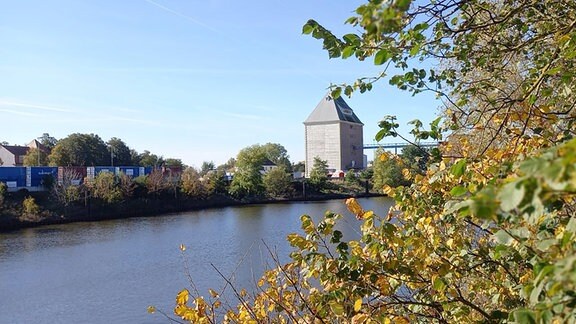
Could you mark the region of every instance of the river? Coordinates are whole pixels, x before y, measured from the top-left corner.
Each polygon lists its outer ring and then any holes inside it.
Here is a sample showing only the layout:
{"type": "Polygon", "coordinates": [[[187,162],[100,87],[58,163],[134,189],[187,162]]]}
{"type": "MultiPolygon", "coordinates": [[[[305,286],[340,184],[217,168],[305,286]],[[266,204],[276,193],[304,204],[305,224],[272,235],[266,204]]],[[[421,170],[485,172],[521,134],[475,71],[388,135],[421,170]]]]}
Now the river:
{"type": "MultiPolygon", "coordinates": [[[[338,227],[344,234],[344,239],[357,238],[359,221],[347,212],[342,199],[322,202],[301,202],[221,208],[159,216],[47,226],[0,234],[0,323],[170,323],[159,313],[147,314],[147,305],[153,305],[171,315],[175,297],[179,290],[190,287],[186,273],[185,259],[195,285],[204,296],[208,296],[208,287],[219,291],[226,283],[211,266],[212,264],[238,287],[250,289],[270,259],[263,241],[286,261],[291,248],[286,241],[286,235],[293,232],[301,232],[299,218],[303,213],[318,219],[327,209],[345,215],[338,227]],[[187,247],[184,255],[179,248],[182,243],[187,247]]],[[[392,199],[380,197],[359,200],[362,206],[379,214],[385,214],[392,203],[392,199]]]]}

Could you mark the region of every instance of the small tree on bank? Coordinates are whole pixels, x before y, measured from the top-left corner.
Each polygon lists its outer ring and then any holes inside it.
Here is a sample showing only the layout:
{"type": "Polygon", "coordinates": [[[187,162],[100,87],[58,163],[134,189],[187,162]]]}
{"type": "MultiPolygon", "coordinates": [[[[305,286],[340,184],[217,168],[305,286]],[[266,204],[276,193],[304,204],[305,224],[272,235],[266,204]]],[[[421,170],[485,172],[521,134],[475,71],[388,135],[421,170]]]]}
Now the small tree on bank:
{"type": "Polygon", "coordinates": [[[263,182],[266,192],[269,196],[274,198],[279,197],[285,198],[290,197],[295,193],[292,186],[292,175],[288,173],[284,166],[280,166],[275,168],[274,168],[266,173],[263,178],[263,182]]]}
{"type": "Polygon", "coordinates": [[[323,160],[322,161],[319,157],[315,157],[312,168],[309,175],[309,183],[312,189],[320,192],[328,187],[328,166],[327,161],[323,160]]]}

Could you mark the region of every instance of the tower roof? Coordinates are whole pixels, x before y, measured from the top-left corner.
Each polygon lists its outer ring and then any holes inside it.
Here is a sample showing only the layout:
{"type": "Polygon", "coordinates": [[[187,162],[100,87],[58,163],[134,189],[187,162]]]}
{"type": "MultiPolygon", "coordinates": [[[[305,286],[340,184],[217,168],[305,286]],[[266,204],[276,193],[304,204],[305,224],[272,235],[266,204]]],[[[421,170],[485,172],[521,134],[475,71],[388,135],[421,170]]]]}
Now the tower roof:
{"type": "Polygon", "coordinates": [[[360,124],[363,124],[344,100],[342,97],[334,99],[328,94],[323,98],[305,121],[304,124],[308,124],[332,122],[343,121],[360,124]]]}

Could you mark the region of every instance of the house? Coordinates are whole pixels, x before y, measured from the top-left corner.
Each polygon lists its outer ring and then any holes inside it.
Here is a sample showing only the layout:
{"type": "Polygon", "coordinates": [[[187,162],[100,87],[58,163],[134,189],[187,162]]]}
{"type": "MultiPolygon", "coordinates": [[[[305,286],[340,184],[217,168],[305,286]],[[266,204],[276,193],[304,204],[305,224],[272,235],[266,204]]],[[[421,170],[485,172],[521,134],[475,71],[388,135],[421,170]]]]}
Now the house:
{"type": "Polygon", "coordinates": [[[265,174],[277,167],[277,165],[273,162],[270,160],[266,158],[263,162],[261,166],[261,171],[260,169],[261,174],[265,174]]]}
{"type": "Polygon", "coordinates": [[[46,157],[51,153],[50,149],[36,140],[32,140],[27,146],[22,146],[0,145],[0,159],[3,163],[2,166],[23,166],[24,158],[28,152],[32,149],[40,150],[39,151],[42,157],[46,157]]]}
{"type": "Polygon", "coordinates": [[[30,148],[26,146],[22,146],[2,145],[0,143],[0,159],[2,162],[2,166],[23,166],[24,158],[30,148]]]}
{"type": "Polygon", "coordinates": [[[327,161],[329,173],[333,173],[340,170],[361,169],[365,167],[364,163],[363,144],[363,124],[342,97],[335,99],[328,94],[326,94],[309,116],[304,122],[305,128],[305,163],[306,167],[305,172],[307,178],[313,166],[315,157],[327,161]]]}

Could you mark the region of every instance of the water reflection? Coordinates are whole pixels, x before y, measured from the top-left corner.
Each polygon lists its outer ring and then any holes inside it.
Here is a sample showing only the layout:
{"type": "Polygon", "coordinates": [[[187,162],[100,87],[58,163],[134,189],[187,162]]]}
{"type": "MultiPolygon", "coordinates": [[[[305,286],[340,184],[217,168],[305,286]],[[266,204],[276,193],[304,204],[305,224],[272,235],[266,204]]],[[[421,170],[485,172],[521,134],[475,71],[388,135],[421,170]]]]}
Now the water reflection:
{"type": "MultiPolygon", "coordinates": [[[[358,237],[357,229],[359,222],[346,211],[343,201],[322,202],[261,205],[216,209],[153,217],[41,227],[0,235],[0,323],[28,323],[46,321],[61,323],[164,323],[166,319],[146,314],[146,306],[153,304],[170,312],[177,291],[188,285],[179,249],[180,244],[187,245],[186,257],[189,261],[190,273],[200,291],[206,293],[208,288],[221,288],[226,284],[213,269],[211,263],[239,287],[251,287],[254,278],[259,276],[269,258],[264,242],[286,260],[290,248],[285,239],[287,234],[300,231],[300,216],[306,212],[316,220],[328,209],[346,215],[338,227],[347,239],[358,237]]],[[[384,215],[390,206],[390,199],[361,199],[364,209],[372,209],[384,215]]]]}

